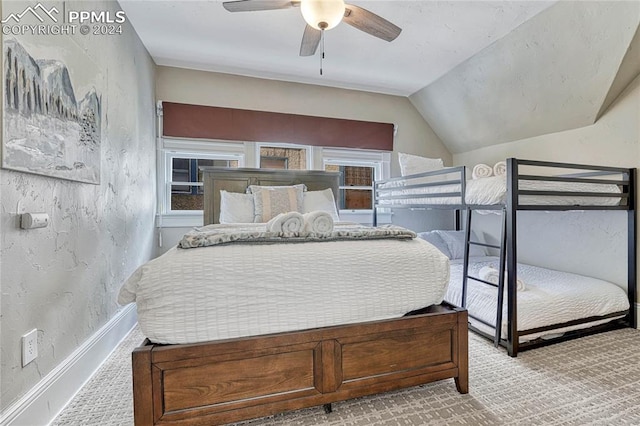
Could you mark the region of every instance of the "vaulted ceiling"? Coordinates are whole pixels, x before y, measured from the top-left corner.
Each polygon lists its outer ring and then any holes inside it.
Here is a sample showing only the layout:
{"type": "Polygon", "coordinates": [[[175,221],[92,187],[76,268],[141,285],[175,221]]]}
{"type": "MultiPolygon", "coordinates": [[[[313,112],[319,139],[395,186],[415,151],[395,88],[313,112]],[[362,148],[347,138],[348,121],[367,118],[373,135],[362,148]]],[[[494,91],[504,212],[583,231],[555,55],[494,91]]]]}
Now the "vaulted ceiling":
{"type": "Polygon", "coordinates": [[[298,9],[232,13],[225,11],[221,1],[158,1],[120,0],[120,4],[156,62],[165,65],[407,96],[452,153],[592,124],[640,71],[640,49],[637,32],[640,21],[640,1],[509,1],[367,0],[350,2],[384,17],[404,29],[399,37],[390,44],[342,23],[325,33],[325,58],[323,62],[323,75],[319,75],[320,53],[310,57],[297,56],[305,23],[298,9]]]}
{"type": "Polygon", "coordinates": [[[479,52],[432,84],[411,95],[410,99],[452,153],[465,152],[474,149],[545,134],[583,127],[594,123],[613,101],[640,71],[638,28],[640,21],[640,2],[593,2],[562,1],[537,15],[495,43],[479,52]]]}

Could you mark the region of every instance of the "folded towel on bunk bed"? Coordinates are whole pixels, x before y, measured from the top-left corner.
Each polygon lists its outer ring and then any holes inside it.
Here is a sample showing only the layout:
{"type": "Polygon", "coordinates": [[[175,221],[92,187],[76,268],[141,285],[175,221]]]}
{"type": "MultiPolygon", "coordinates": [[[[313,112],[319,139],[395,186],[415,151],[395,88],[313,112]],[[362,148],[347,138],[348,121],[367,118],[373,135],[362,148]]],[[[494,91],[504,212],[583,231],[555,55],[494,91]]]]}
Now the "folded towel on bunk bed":
{"type": "MultiPolygon", "coordinates": [[[[489,266],[485,266],[480,269],[479,274],[479,278],[483,280],[497,285],[499,281],[499,270],[493,267],[489,266]]],[[[516,282],[517,287],[517,291],[525,291],[526,289],[525,283],[521,279],[517,278],[516,282]]],[[[504,288],[507,288],[506,284],[507,282],[507,275],[505,271],[505,284],[504,288]]]]}
{"type": "Polygon", "coordinates": [[[507,170],[506,161],[503,160],[496,163],[493,167],[493,174],[496,176],[504,176],[507,174],[507,170]]]}
{"type": "Polygon", "coordinates": [[[472,179],[476,179],[489,177],[492,176],[493,172],[493,168],[485,164],[481,163],[475,165],[472,170],[472,179]]]}
{"type": "Polygon", "coordinates": [[[301,213],[293,211],[286,213],[281,213],[274,217],[266,223],[266,228],[267,232],[274,232],[293,233],[302,232],[305,225],[305,218],[301,213]]]}
{"type": "Polygon", "coordinates": [[[304,221],[303,230],[307,232],[319,234],[325,234],[333,232],[334,226],[334,222],[332,216],[328,212],[322,211],[312,211],[303,215],[304,221]]]}

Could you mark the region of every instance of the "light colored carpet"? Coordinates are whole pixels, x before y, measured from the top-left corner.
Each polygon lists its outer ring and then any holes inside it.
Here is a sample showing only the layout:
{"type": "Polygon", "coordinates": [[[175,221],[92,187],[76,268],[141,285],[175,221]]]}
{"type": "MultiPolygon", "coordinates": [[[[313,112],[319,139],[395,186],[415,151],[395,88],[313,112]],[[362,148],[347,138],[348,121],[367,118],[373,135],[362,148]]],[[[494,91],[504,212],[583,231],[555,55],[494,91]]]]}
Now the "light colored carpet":
{"type": "MultiPolygon", "coordinates": [[[[325,414],[321,406],[241,423],[245,426],[268,425],[330,425],[335,426],[404,425],[640,425],[640,330],[623,329],[524,352],[516,358],[509,358],[503,349],[495,349],[489,341],[470,333],[470,394],[458,395],[452,379],[399,391],[333,404],[333,413],[325,414]]],[[[131,350],[144,339],[136,327],[98,372],[53,423],[53,425],[132,425],[131,350]]]]}

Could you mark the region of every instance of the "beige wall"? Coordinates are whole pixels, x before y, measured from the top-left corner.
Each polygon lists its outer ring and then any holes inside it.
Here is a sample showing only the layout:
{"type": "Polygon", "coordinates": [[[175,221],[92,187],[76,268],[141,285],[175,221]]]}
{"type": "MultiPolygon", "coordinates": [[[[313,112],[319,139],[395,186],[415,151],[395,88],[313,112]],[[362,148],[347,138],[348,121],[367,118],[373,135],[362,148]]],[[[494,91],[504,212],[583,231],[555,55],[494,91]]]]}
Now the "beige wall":
{"type": "MultiPolygon", "coordinates": [[[[78,86],[78,73],[90,72],[102,96],[101,184],[93,185],[4,169],[0,169],[1,206],[0,211],[1,299],[1,410],[3,411],[59,366],[123,308],[116,301],[119,289],[125,279],[141,264],[150,259],[153,253],[153,219],[155,211],[155,97],[154,93],[155,65],[131,26],[125,23],[122,35],[95,36],[39,35],[16,38],[35,59],[64,59],[74,88],[81,97],[85,94],[78,86]],[[38,329],[38,357],[24,368],[21,364],[21,335],[33,329],[38,329]],[[50,217],[49,227],[22,231],[19,227],[19,214],[25,212],[47,212],[50,217]]],[[[112,15],[120,9],[116,1],[67,2],[67,7],[76,10],[110,11],[112,15]]],[[[2,13],[20,12],[35,2],[4,1],[2,5],[2,13]]],[[[54,416],[54,411],[41,416],[54,416]]]]}
{"type": "MultiPolygon", "coordinates": [[[[225,74],[159,66],[157,70],[156,85],[157,100],[234,108],[370,121],[392,123],[397,126],[391,165],[391,175],[395,176],[400,174],[397,158],[397,152],[405,152],[430,157],[443,158],[446,165],[451,165],[452,157],[441,141],[407,98],[387,95],[304,84],[254,78],[225,74]]],[[[158,247],[157,253],[161,254],[177,242],[189,228],[163,228],[162,233],[163,247],[158,247]]]]}
{"type": "MultiPolygon", "coordinates": [[[[612,280],[622,286],[626,285],[626,214],[618,212],[551,213],[524,214],[519,226],[519,236],[526,240],[530,238],[535,244],[522,244],[519,252],[528,262],[612,280]]],[[[581,128],[502,144],[454,155],[454,164],[471,166],[481,162],[492,164],[507,157],[627,167],[640,168],[640,75],[633,81],[595,124],[581,128]]]]}
{"type": "MultiPolygon", "coordinates": [[[[253,78],[224,74],[167,67],[157,67],[156,94],[158,100],[255,110],[392,123],[397,125],[397,132],[394,143],[394,152],[406,152],[429,157],[443,158],[447,165],[451,164],[451,155],[437,136],[410,102],[408,98],[311,85],[253,78]]],[[[395,154],[392,161],[392,175],[400,174],[395,154]]]]}
{"type": "Polygon", "coordinates": [[[481,162],[492,163],[508,157],[515,157],[531,159],[605,165],[627,167],[640,167],[640,77],[639,75],[627,88],[595,124],[573,130],[549,134],[465,152],[453,155],[454,163],[458,165],[471,165],[481,162]]]}

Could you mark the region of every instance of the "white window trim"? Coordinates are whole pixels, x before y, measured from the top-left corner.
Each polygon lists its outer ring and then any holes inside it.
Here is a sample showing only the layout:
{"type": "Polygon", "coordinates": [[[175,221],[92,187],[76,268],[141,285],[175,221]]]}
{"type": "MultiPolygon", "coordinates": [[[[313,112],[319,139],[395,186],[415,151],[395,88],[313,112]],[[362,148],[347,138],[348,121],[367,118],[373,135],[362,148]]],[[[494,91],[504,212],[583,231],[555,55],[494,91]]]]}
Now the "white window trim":
{"type": "MultiPolygon", "coordinates": [[[[170,202],[171,198],[171,186],[175,183],[171,181],[172,171],[172,158],[191,158],[225,160],[238,160],[238,167],[244,167],[246,154],[246,148],[244,143],[218,141],[214,140],[171,138],[162,138],[158,164],[158,193],[159,197],[158,206],[158,213],[156,219],[156,226],[160,228],[165,227],[185,227],[202,226],[204,214],[202,210],[171,210],[170,202]]],[[[185,182],[174,182],[178,184],[185,184],[185,182]]],[[[194,185],[194,183],[186,182],[190,185],[194,185]]]]}
{"type": "Polygon", "coordinates": [[[190,139],[170,137],[164,137],[162,147],[165,150],[185,151],[205,154],[210,153],[236,155],[245,155],[245,148],[243,142],[232,142],[207,139],[190,139]]]}
{"type": "MultiPolygon", "coordinates": [[[[249,166],[259,168],[260,154],[260,147],[276,147],[306,149],[307,170],[317,168],[323,170],[327,164],[374,167],[375,180],[390,178],[390,169],[391,153],[359,149],[326,148],[297,144],[258,142],[232,142],[216,140],[163,137],[159,140],[158,159],[158,212],[155,223],[159,227],[184,227],[203,226],[203,212],[199,210],[170,210],[171,182],[171,166],[173,158],[195,158],[229,160],[237,160],[239,167],[249,166]]],[[[343,220],[365,223],[371,223],[373,213],[371,209],[355,210],[343,210],[338,211],[343,220]]],[[[379,213],[378,219],[381,224],[390,221],[391,213],[379,213]]]]}
{"type": "MultiPolygon", "coordinates": [[[[374,169],[374,181],[385,179],[390,177],[391,152],[373,151],[358,149],[345,149],[323,148],[322,153],[322,168],[325,169],[326,165],[358,166],[371,167],[374,169]]],[[[340,209],[339,214],[342,220],[351,221],[361,223],[371,223],[373,219],[373,209],[367,209],[355,210],[349,209],[340,209]]],[[[390,223],[392,212],[378,212],[378,223],[390,223]]],[[[341,185],[340,189],[371,189],[373,192],[373,187],[342,187],[341,185]]]]}
{"type": "MultiPolygon", "coordinates": [[[[388,178],[390,175],[390,164],[391,154],[387,152],[348,149],[331,149],[323,148],[323,169],[328,165],[351,166],[357,166],[370,167],[374,169],[374,181],[388,178]]],[[[349,213],[371,213],[371,209],[356,210],[344,209],[340,212],[349,213]]],[[[341,187],[341,189],[368,189],[373,190],[373,187],[341,187]]]]}
{"type": "Polygon", "coordinates": [[[238,161],[240,168],[241,158],[237,155],[227,154],[209,153],[165,150],[164,154],[165,156],[165,200],[163,213],[171,215],[182,215],[203,214],[202,210],[172,210],[169,202],[171,195],[173,185],[190,186],[203,186],[203,182],[174,182],[170,180],[172,177],[172,167],[173,159],[177,158],[188,159],[219,160],[234,161],[238,161]]]}

